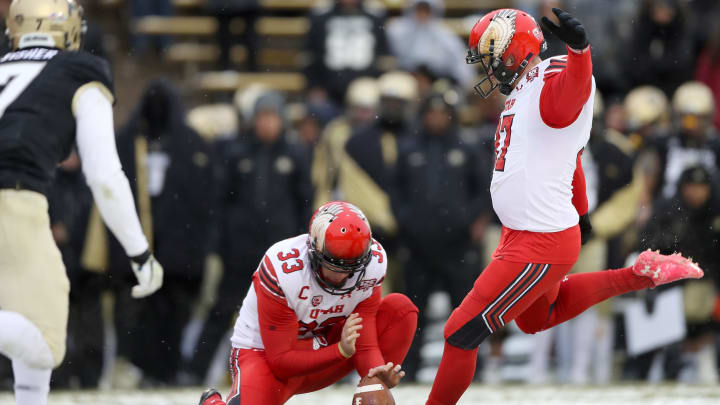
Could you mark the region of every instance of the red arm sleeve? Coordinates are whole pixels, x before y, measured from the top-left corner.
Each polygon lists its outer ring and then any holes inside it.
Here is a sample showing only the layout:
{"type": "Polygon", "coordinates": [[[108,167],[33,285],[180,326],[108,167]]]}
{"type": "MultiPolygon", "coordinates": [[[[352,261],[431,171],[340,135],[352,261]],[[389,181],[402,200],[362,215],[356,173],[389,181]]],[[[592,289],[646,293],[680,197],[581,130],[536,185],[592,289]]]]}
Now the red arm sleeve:
{"type": "Polygon", "coordinates": [[[298,339],[298,322],[295,312],[288,306],[281,289],[274,282],[262,264],[253,277],[253,282],[258,300],[258,316],[261,335],[270,369],[277,378],[283,380],[297,376],[305,375],[322,370],[345,359],[339,351],[338,345],[333,345],[317,350],[298,350],[296,346],[298,339]]]}
{"type": "Polygon", "coordinates": [[[356,369],[360,376],[366,376],[371,368],[386,364],[378,346],[376,323],[376,316],[381,300],[381,287],[374,287],[372,295],[368,298],[362,301],[356,308],[354,312],[358,313],[362,319],[362,323],[363,327],[360,332],[360,335],[356,342],[356,353],[352,358],[356,369]]]}
{"type": "Polygon", "coordinates": [[[540,114],[545,124],[553,128],[564,128],[573,123],[580,113],[592,90],[592,61],[589,45],[585,50],[578,52],[568,47],[567,65],[561,62],[551,62],[545,72],[545,81],[540,98],[540,114]],[[553,69],[562,69],[555,73],[553,69]]]}
{"type": "Polygon", "coordinates": [[[577,158],[576,167],[573,178],[572,187],[573,193],[572,202],[580,216],[584,215],[588,213],[588,203],[586,189],[586,184],[584,172],[581,163],[581,157],[584,149],[578,153],[577,158]]]}

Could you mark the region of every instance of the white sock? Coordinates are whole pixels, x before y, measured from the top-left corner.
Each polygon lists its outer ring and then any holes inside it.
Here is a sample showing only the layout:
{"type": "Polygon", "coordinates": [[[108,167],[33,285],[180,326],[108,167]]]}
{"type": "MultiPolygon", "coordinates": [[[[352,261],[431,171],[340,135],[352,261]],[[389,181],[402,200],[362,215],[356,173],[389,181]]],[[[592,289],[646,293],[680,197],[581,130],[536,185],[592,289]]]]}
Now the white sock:
{"type": "Polygon", "coordinates": [[[52,369],[54,365],[53,356],[48,345],[44,339],[41,332],[35,325],[22,315],[18,313],[4,310],[0,310],[0,353],[8,357],[13,361],[20,361],[29,366],[38,369],[52,369]]]}
{"type": "Polygon", "coordinates": [[[14,376],[14,389],[16,405],[46,405],[50,388],[51,369],[38,369],[30,367],[21,361],[13,360],[12,365],[14,376]]]}

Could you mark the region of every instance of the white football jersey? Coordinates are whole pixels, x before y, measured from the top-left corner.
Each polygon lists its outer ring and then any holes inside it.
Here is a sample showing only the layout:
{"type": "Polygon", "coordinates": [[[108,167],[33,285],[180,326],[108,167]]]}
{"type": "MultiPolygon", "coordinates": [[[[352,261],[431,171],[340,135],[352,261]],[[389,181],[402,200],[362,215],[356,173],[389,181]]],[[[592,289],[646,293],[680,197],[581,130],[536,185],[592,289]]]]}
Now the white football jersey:
{"type": "Polygon", "coordinates": [[[575,121],[565,128],[553,128],[544,123],[540,113],[540,97],[546,75],[560,72],[567,62],[567,56],[558,56],[545,60],[525,74],[505,102],[506,108],[501,115],[495,138],[496,160],[490,189],[494,210],[504,226],[511,229],[538,232],[558,232],[578,224],[578,214],[572,203],[572,182],[578,154],[589,140],[593,116],[593,106],[595,83],[593,77],[591,94],[575,121]]]}
{"type": "MultiPolygon", "coordinates": [[[[328,345],[324,335],[332,325],[344,319],[353,312],[359,303],[372,295],[374,287],[381,285],[386,273],[387,259],[382,246],[375,240],[371,246],[372,258],[362,279],[355,290],[345,295],[334,295],[327,292],[319,285],[311,268],[307,245],[308,235],[304,234],[274,244],[265,254],[260,266],[272,267],[281,291],[274,291],[260,282],[257,288],[265,288],[272,294],[285,299],[288,305],[296,314],[298,321],[298,339],[314,338],[315,349],[328,345]]],[[[244,300],[234,327],[234,331],[231,341],[234,348],[249,349],[264,349],[259,326],[257,296],[252,284],[244,300]]],[[[355,283],[358,273],[351,278],[345,283],[355,283]]]]}

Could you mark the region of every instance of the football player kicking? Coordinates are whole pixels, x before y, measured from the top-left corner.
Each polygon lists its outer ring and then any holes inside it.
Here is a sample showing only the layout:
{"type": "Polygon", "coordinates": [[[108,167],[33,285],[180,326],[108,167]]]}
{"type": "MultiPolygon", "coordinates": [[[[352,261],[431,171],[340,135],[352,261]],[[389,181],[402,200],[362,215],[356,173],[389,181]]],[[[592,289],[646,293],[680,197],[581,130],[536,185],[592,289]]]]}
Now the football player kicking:
{"type": "Polygon", "coordinates": [[[69,283],[60,253],[52,238],[45,194],[48,190],[56,165],[67,157],[76,144],[82,161],[82,169],[102,217],[130,258],[138,283],[131,291],[134,298],[150,295],[162,285],[162,267],[154,260],[140,226],[128,181],[123,172],[116,150],[113,125],[111,78],[105,61],[79,50],[84,29],[82,9],[74,0],[13,0],[7,18],[8,32],[13,51],[0,58],[0,352],[11,359],[14,376],[15,399],[18,405],[46,405],[48,396],[51,370],[60,364],[65,354],[69,291],[69,283]]]}
{"type": "Polygon", "coordinates": [[[575,317],[589,307],[610,297],[687,278],[699,278],[704,274],[697,265],[677,254],[665,256],[649,251],[643,252],[632,267],[591,273],[566,275],[578,258],[581,243],[591,232],[583,171],[580,162],[580,155],[590,135],[595,90],[589,42],[582,24],[566,12],[553,8],[560,25],[543,18],[547,29],[567,44],[568,54],[542,61],[538,55],[545,47],[542,31],[531,16],[519,10],[501,8],[486,15],[473,27],[469,40],[468,63],[480,63],[486,76],[475,88],[485,98],[497,87],[507,98],[497,128],[494,145],[496,154],[491,189],[493,208],[503,224],[501,239],[489,264],[481,274],[460,306],[453,311],[445,327],[445,347],[438,373],[427,401],[428,405],[455,404],[469,385],[473,377],[479,344],[492,333],[513,319],[525,333],[536,333],[575,317]]]}
{"type": "Polygon", "coordinates": [[[355,369],[362,376],[377,376],[390,388],[394,387],[404,375],[400,365],[407,353],[416,329],[418,308],[403,294],[390,294],[381,299],[381,285],[386,273],[387,258],[382,246],[372,239],[370,226],[364,215],[357,207],[345,202],[330,202],[319,208],[310,221],[309,232],[277,243],[267,251],[253,277],[253,282],[243,302],[234,329],[230,366],[233,382],[225,403],[216,390],[211,389],[202,394],[200,405],[283,404],[293,395],[316,391],[335,383],[355,369]]]}

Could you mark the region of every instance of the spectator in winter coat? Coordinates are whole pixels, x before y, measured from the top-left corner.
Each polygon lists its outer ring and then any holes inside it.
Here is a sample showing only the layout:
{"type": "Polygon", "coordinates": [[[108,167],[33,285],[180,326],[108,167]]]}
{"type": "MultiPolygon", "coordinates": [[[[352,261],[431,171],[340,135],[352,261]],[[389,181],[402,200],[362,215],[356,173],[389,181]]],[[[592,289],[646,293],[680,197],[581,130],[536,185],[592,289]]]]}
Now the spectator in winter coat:
{"type": "Polygon", "coordinates": [[[392,53],[396,58],[401,69],[413,72],[422,67],[428,70],[435,79],[448,78],[465,89],[471,88],[475,74],[473,68],[462,62],[467,52],[466,47],[458,36],[449,29],[442,21],[443,11],[443,0],[412,0],[407,2],[403,17],[389,24],[387,31],[389,46],[392,53]]]}
{"type": "Polygon", "coordinates": [[[695,44],[692,31],[689,30],[689,21],[684,5],[678,0],[644,0],[629,43],[624,46],[626,54],[622,59],[630,62],[624,64],[624,74],[630,79],[628,84],[630,88],[643,84],[653,84],[659,86],[669,97],[678,86],[692,78],[693,67],[696,53],[694,48],[695,44]]]}
{"type": "Polygon", "coordinates": [[[384,29],[384,19],[364,6],[364,0],[335,0],[333,6],[328,10],[312,16],[305,47],[310,57],[310,62],[306,70],[310,98],[328,98],[338,105],[343,103],[348,86],[353,80],[362,76],[377,76],[376,64],[379,56],[387,53],[384,29]]]}

